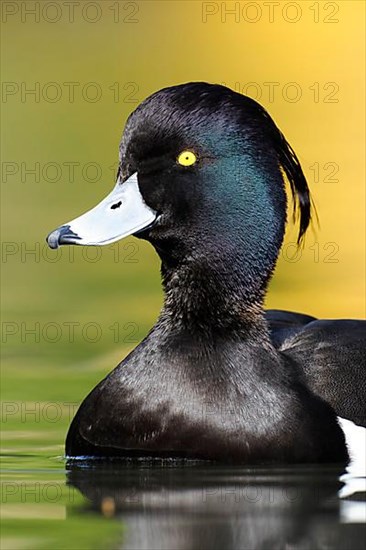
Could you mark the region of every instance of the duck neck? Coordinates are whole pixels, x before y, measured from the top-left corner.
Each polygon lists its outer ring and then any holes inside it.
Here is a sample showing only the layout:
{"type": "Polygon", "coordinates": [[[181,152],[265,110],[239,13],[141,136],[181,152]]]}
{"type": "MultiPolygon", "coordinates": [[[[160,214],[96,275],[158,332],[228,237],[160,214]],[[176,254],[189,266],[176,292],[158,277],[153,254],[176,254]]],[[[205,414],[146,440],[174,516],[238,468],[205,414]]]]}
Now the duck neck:
{"type": "Polygon", "coordinates": [[[212,242],[201,254],[197,251],[178,260],[162,254],[162,275],[165,294],[164,304],[160,319],[168,323],[175,331],[180,330],[194,334],[214,337],[247,338],[263,340],[267,331],[263,313],[263,302],[266,289],[275,264],[277,254],[258,258],[258,253],[238,247],[232,242],[223,246],[221,241],[216,248],[212,242]]]}

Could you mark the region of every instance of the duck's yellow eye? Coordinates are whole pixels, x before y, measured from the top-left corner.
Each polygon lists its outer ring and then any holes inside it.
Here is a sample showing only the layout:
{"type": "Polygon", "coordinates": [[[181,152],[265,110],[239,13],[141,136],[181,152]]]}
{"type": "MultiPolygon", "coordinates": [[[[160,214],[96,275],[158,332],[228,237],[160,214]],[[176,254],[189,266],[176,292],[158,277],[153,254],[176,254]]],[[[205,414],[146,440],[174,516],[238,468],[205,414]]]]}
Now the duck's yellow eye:
{"type": "Polygon", "coordinates": [[[197,160],[197,158],[195,154],[191,151],[186,150],[180,153],[177,159],[178,164],[182,165],[183,166],[190,166],[194,164],[197,160]]]}

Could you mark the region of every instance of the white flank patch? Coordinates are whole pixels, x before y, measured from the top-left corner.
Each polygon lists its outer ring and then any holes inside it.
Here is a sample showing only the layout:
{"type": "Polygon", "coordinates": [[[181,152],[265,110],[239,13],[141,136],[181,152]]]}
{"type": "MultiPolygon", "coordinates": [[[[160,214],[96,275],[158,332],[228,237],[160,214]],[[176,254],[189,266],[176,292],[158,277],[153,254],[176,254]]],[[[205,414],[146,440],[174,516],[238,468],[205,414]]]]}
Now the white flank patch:
{"type": "MultiPolygon", "coordinates": [[[[347,468],[345,473],[339,479],[345,484],[339,492],[339,497],[344,499],[360,493],[366,494],[366,428],[359,426],[348,420],[338,417],[338,421],[345,435],[347,446],[351,461],[347,468]]],[[[341,519],[342,523],[366,523],[366,501],[354,501],[350,500],[341,502],[341,519]]]]}

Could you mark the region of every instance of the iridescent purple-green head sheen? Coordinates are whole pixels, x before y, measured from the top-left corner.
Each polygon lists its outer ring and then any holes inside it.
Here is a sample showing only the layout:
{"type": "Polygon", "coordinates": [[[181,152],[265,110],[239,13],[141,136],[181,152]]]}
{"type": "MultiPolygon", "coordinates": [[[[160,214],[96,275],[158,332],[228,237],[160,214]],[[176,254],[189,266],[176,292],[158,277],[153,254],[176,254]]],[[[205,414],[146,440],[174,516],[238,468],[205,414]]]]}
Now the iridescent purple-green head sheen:
{"type": "MultiPolygon", "coordinates": [[[[121,143],[121,170],[124,180],[137,171],[140,191],[147,205],[159,213],[156,224],[139,234],[154,245],[162,260],[162,269],[166,290],[171,292],[178,279],[184,280],[186,289],[199,284],[207,286],[207,296],[202,289],[199,294],[202,300],[209,300],[209,288],[226,302],[230,292],[247,305],[261,304],[267,284],[275,265],[283,239],[286,220],[286,198],[284,172],[289,180],[296,208],[300,209],[300,241],[310,221],[310,199],[308,187],[297,158],[281,132],[267,113],[258,103],[223,86],[200,83],[191,83],[164,89],[152,95],[139,106],[128,119],[121,143]],[[192,166],[182,166],[176,161],[181,151],[192,151],[198,160],[192,166]]],[[[195,296],[197,306],[197,293],[191,292],[195,296]]]]}

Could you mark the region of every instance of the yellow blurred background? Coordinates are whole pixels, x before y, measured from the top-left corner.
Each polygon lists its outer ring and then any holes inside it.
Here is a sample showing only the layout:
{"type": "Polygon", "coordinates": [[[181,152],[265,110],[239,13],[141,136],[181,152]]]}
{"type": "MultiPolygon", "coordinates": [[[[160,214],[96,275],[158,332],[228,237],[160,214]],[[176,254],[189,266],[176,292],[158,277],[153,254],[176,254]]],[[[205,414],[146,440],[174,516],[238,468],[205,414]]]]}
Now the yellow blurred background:
{"type": "MultiPolygon", "coordinates": [[[[365,196],[364,173],[364,25],[365,5],[362,1],[320,2],[228,2],[163,1],[105,2],[56,3],[52,2],[3,2],[2,67],[2,160],[3,314],[12,376],[21,379],[30,368],[95,364],[106,371],[142,338],[157,317],[162,298],[159,280],[159,262],[150,245],[131,239],[101,250],[63,249],[57,253],[46,249],[44,238],[51,229],[85,211],[101,199],[113,185],[120,137],[126,118],[141,100],[162,87],[195,80],[223,83],[258,100],[268,110],[297,153],[309,181],[320,219],[320,228],[308,234],[304,249],[294,258],[297,229],[290,225],[266,306],[306,312],[321,317],[363,317],[365,313],[365,196]],[[73,341],[70,336],[70,323],[76,323],[73,341]],[[81,332],[89,322],[87,336],[81,332]]],[[[16,379],[8,391],[16,395],[16,379]]],[[[77,396],[85,394],[85,388],[77,392],[77,396]]]]}

